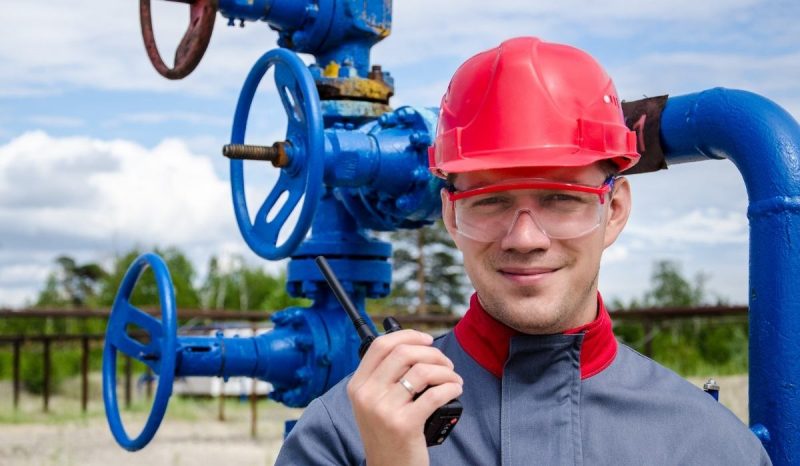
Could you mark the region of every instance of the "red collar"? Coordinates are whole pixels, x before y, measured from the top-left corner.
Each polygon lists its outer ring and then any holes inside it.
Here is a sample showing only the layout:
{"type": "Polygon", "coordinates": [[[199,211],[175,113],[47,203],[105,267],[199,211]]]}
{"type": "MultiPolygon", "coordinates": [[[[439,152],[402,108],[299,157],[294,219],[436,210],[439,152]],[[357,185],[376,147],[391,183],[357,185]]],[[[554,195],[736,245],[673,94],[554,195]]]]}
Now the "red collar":
{"type": "MultiPolygon", "coordinates": [[[[521,333],[496,320],[483,309],[475,293],[471,297],[469,310],[456,326],[454,330],[457,339],[464,350],[479,364],[498,378],[502,378],[503,368],[508,357],[510,338],[521,333]]],[[[598,316],[593,322],[565,331],[564,334],[584,334],[580,352],[580,361],[581,379],[586,379],[600,372],[611,364],[617,352],[617,343],[612,330],[611,319],[598,292],[598,316]]]]}

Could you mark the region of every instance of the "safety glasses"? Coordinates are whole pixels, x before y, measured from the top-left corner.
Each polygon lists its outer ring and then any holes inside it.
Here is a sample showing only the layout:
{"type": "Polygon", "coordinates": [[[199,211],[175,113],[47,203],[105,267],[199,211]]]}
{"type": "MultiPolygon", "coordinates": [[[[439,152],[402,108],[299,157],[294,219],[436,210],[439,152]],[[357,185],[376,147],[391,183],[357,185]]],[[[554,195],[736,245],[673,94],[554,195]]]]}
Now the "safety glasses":
{"type": "Polygon", "coordinates": [[[457,230],[463,236],[480,242],[492,242],[500,240],[509,234],[522,214],[527,213],[543,233],[552,239],[572,239],[588,234],[599,226],[602,218],[606,194],[612,191],[616,177],[611,175],[598,187],[535,178],[507,180],[503,182],[459,192],[452,187],[447,190],[448,199],[453,203],[457,230]]]}

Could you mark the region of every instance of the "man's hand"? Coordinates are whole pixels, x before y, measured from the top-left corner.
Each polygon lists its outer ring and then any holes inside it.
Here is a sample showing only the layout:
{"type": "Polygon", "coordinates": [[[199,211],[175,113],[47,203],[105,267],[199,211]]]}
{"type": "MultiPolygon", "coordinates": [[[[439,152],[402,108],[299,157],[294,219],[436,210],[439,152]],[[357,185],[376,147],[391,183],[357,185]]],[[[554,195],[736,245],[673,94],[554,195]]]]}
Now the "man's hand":
{"type": "Polygon", "coordinates": [[[402,330],[378,337],[372,344],[348,384],[347,390],[364,445],[368,466],[395,465],[423,466],[430,463],[423,429],[427,419],[436,409],[462,394],[463,379],[454,371],[453,363],[437,348],[430,346],[433,341],[432,336],[413,330],[402,330]],[[418,394],[427,387],[431,387],[415,400],[413,394],[398,381],[405,379],[418,394]]]}

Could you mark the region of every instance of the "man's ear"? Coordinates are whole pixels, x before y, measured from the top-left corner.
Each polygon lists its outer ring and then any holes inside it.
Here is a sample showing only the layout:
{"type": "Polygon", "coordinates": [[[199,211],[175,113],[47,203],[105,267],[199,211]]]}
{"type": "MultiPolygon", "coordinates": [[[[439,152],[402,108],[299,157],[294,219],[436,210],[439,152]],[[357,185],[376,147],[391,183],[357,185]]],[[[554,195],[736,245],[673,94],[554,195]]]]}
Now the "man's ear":
{"type": "Polygon", "coordinates": [[[615,182],[614,190],[609,203],[604,239],[604,248],[608,247],[614,243],[626,224],[630,214],[632,204],[630,188],[630,184],[626,178],[620,177],[615,182]]]}
{"type": "Polygon", "coordinates": [[[443,223],[450,236],[457,245],[457,234],[455,224],[455,215],[452,203],[449,199],[445,188],[441,188],[440,192],[442,207],[441,207],[443,223]]]}

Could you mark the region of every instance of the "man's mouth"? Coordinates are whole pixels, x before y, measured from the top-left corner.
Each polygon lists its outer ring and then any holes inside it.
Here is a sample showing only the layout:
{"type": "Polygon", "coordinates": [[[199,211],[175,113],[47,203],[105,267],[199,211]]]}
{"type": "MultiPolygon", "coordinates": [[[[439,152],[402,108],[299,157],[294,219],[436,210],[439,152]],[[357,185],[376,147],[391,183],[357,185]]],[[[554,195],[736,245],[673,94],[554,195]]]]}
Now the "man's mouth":
{"type": "Polygon", "coordinates": [[[558,268],[544,267],[502,267],[497,270],[503,277],[514,282],[522,284],[531,284],[547,278],[559,269],[558,268]]]}

